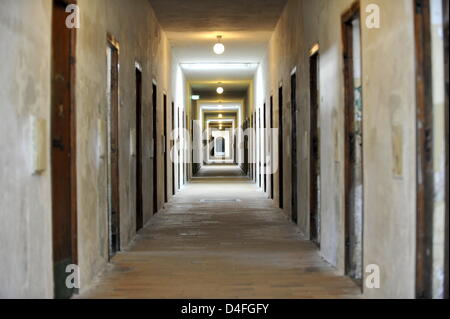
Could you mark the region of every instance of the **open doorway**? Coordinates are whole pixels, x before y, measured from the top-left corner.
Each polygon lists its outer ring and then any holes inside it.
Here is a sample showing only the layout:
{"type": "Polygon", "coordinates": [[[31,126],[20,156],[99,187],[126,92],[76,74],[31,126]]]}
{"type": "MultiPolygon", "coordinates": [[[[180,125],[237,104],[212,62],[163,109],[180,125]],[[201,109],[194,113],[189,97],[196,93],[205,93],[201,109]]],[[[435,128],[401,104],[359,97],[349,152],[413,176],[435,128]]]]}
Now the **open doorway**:
{"type": "Polygon", "coordinates": [[[120,201],[119,178],[119,44],[112,36],[108,35],[107,59],[108,69],[107,79],[108,99],[107,121],[108,127],[108,168],[107,172],[108,186],[108,213],[109,235],[109,257],[112,258],[120,249],[120,201]]]}
{"type": "Polygon", "coordinates": [[[52,187],[52,205],[53,261],[54,295],[57,299],[68,298],[77,293],[76,289],[71,289],[66,286],[66,266],[77,263],[77,214],[76,191],[76,127],[75,104],[75,64],[71,61],[75,61],[75,29],[66,28],[65,22],[67,15],[65,11],[66,6],[74,1],[53,1],[52,30],[52,59],[51,96],[51,138],[52,142],[51,155],[52,187]]]}
{"type": "Polygon", "coordinates": [[[291,217],[293,222],[297,223],[297,213],[298,203],[297,188],[298,190],[297,181],[297,173],[298,169],[297,158],[297,82],[296,73],[294,72],[291,76],[291,217]]]}
{"type": "Polygon", "coordinates": [[[310,148],[310,240],[320,246],[320,199],[321,195],[320,190],[321,189],[320,182],[320,132],[319,109],[319,52],[315,51],[310,57],[310,142],[309,140],[310,148]]]}
{"type": "Polygon", "coordinates": [[[136,141],[136,230],[139,231],[143,226],[143,193],[142,180],[143,182],[142,174],[143,170],[142,151],[142,72],[140,68],[136,67],[135,73],[136,79],[136,141]]]}
{"type": "Polygon", "coordinates": [[[345,268],[346,274],[357,282],[362,286],[363,264],[363,125],[362,77],[361,58],[361,39],[360,10],[359,2],[356,2],[342,17],[342,29],[344,56],[345,111],[345,257],[345,268]]]}

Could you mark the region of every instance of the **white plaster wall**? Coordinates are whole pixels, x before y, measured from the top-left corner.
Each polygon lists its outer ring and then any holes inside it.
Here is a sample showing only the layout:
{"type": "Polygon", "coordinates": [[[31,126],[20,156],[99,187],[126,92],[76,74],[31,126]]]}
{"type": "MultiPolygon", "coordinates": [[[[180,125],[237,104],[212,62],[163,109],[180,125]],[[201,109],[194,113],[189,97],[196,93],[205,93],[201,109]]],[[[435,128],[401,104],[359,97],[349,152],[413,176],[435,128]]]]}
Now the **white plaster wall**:
{"type": "MultiPolygon", "coordinates": [[[[382,13],[381,28],[377,30],[363,29],[362,39],[363,43],[363,96],[365,107],[364,127],[365,143],[364,152],[365,162],[364,261],[365,265],[379,264],[381,272],[381,288],[377,290],[364,290],[367,297],[406,298],[413,298],[415,288],[415,259],[416,181],[415,166],[416,141],[415,62],[415,46],[412,2],[408,0],[394,1],[380,0],[371,2],[379,5],[382,13]],[[398,177],[394,176],[393,132],[396,127],[400,128],[403,140],[402,159],[403,174],[398,177]]],[[[362,3],[369,4],[369,0],[362,3]]]]}
{"type": "Polygon", "coordinates": [[[0,118],[2,122],[0,126],[0,284],[0,298],[49,298],[53,296],[51,197],[50,153],[47,148],[46,170],[40,175],[32,176],[30,164],[30,115],[46,120],[47,144],[50,139],[50,100],[51,2],[42,0],[1,0],[0,5],[0,89],[0,118]]]}
{"type": "MultiPolygon", "coordinates": [[[[98,120],[103,121],[106,127],[107,93],[106,83],[107,69],[106,61],[107,33],[111,34],[120,44],[119,61],[120,65],[119,76],[119,139],[121,248],[126,249],[132,242],[136,234],[136,222],[135,181],[136,159],[130,155],[130,131],[135,129],[135,62],[139,62],[143,72],[143,102],[142,106],[143,126],[143,164],[144,224],[153,216],[153,161],[151,157],[152,127],[152,80],[156,81],[158,88],[157,104],[158,116],[157,120],[158,140],[158,207],[162,208],[164,197],[163,190],[163,157],[162,146],[163,124],[163,94],[167,94],[167,117],[171,116],[171,53],[167,39],[159,26],[149,2],[145,0],[124,1],[120,0],[80,0],[81,26],[78,32],[77,47],[77,93],[78,195],[79,262],[81,274],[81,291],[89,287],[92,280],[106,265],[108,257],[107,201],[106,184],[106,161],[98,158],[96,150],[98,133],[97,124],[98,120]]],[[[171,164],[167,163],[168,179],[167,191],[170,199],[171,189],[171,164]]],[[[167,121],[169,133],[171,130],[171,121],[167,121]]]]}
{"type": "MultiPolygon", "coordinates": [[[[410,298],[414,296],[415,242],[415,123],[414,46],[412,1],[406,0],[361,1],[362,21],[366,18],[365,7],[371,2],[381,7],[381,29],[362,29],[362,46],[364,118],[364,178],[365,182],[364,237],[364,265],[378,264],[381,271],[381,288],[374,290],[365,289],[365,297],[410,298]],[[402,137],[401,151],[403,172],[400,177],[394,176],[393,130],[400,130],[402,137]]],[[[309,128],[309,51],[316,42],[320,44],[320,74],[321,170],[322,185],[321,194],[321,255],[344,275],[344,101],[341,29],[341,15],[353,4],[352,0],[289,0],[269,45],[266,61],[268,73],[264,73],[265,89],[254,94],[265,94],[266,101],[273,94],[277,111],[278,89],[280,82],[283,86],[284,108],[284,182],[284,212],[290,216],[290,122],[290,73],[293,67],[297,67],[298,135],[299,199],[298,224],[300,231],[309,238],[309,156],[303,156],[304,149],[309,146],[304,137],[309,128]]],[[[275,181],[275,202],[278,202],[278,185],[275,181]]],[[[278,123],[279,112],[275,114],[274,122],[278,123]]]]}
{"type": "MultiPolygon", "coordinates": [[[[79,0],[81,26],[77,33],[76,88],[78,220],[78,253],[81,278],[81,291],[85,290],[106,265],[108,257],[106,177],[106,162],[98,155],[98,140],[106,140],[106,136],[99,136],[99,122],[106,124],[107,33],[111,33],[120,43],[120,73],[119,77],[120,95],[119,127],[120,135],[120,193],[121,215],[121,245],[124,250],[135,238],[135,158],[130,156],[130,131],[135,129],[135,61],[139,62],[143,69],[144,195],[144,223],[153,216],[152,190],[153,165],[150,156],[150,149],[152,126],[152,79],[158,83],[158,132],[162,137],[163,123],[163,93],[167,94],[167,116],[171,117],[172,85],[172,62],[169,44],[147,0],[79,0]]],[[[0,56],[2,63],[0,77],[0,117],[4,122],[0,127],[0,186],[2,190],[0,200],[0,298],[53,298],[53,284],[50,149],[50,84],[52,0],[2,0],[0,4],[0,37],[2,45],[0,56]],[[47,169],[40,176],[31,176],[29,164],[30,153],[29,120],[31,114],[47,121],[47,169]]],[[[162,190],[163,176],[163,152],[157,162],[159,175],[158,187],[162,190]]],[[[171,189],[171,166],[168,162],[168,193],[170,199],[171,189]]],[[[158,206],[162,208],[163,192],[159,191],[158,206]]],[[[158,147],[161,152],[162,141],[160,137],[158,147]]],[[[172,125],[168,120],[168,132],[172,125]]]]}

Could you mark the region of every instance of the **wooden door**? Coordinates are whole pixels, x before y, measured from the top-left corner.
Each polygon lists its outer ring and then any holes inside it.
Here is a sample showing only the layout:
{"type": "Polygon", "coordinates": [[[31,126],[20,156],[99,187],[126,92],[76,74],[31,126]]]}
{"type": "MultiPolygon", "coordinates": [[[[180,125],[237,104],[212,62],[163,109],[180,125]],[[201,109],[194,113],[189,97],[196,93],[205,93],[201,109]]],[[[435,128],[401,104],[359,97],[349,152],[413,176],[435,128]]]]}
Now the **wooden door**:
{"type": "Polygon", "coordinates": [[[155,215],[158,211],[158,151],[157,142],[158,138],[157,133],[157,87],[154,83],[152,86],[152,102],[153,114],[152,118],[153,122],[152,127],[153,149],[152,153],[153,157],[153,212],[155,215]]]}
{"type": "Polygon", "coordinates": [[[413,0],[415,16],[414,16],[416,44],[416,91],[417,113],[417,199],[416,247],[416,298],[432,298],[432,267],[433,263],[432,258],[433,202],[433,185],[434,181],[433,172],[433,160],[432,135],[433,129],[432,125],[433,119],[432,82],[431,37],[430,3],[429,0],[413,0]]]}
{"type": "Polygon", "coordinates": [[[261,113],[261,109],[258,109],[257,119],[258,123],[258,141],[257,146],[258,144],[258,152],[259,154],[258,159],[259,179],[259,187],[262,188],[262,180],[263,176],[262,171],[262,146],[262,136],[261,113]]]}
{"type": "Polygon", "coordinates": [[[267,168],[267,163],[266,159],[267,153],[267,129],[266,131],[267,125],[267,115],[266,104],[265,102],[263,106],[262,127],[263,150],[262,157],[262,162],[263,182],[263,187],[265,194],[267,191],[267,178],[268,178],[266,170],[267,168]]]}
{"type": "Polygon", "coordinates": [[[70,298],[77,290],[66,287],[66,266],[77,263],[76,172],[75,98],[74,84],[75,74],[75,29],[67,28],[65,22],[67,15],[65,11],[68,1],[53,1],[52,30],[52,48],[51,107],[51,138],[52,142],[51,155],[52,197],[52,216],[54,283],[54,292],[55,298],[70,298]]]}
{"type": "Polygon", "coordinates": [[[319,102],[318,77],[319,57],[318,53],[316,53],[310,57],[310,142],[309,140],[310,148],[310,240],[320,246],[320,125],[318,116],[319,114],[319,102]]]}
{"type": "Polygon", "coordinates": [[[279,167],[278,169],[279,175],[278,173],[279,196],[279,208],[284,209],[284,198],[283,193],[284,187],[283,182],[284,184],[284,168],[283,153],[284,149],[283,140],[284,136],[283,135],[284,131],[283,124],[283,88],[280,86],[278,94],[278,108],[279,112],[278,119],[279,120],[278,127],[278,134],[279,138],[278,143],[279,150],[278,159],[278,163],[279,167]]]}
{"type": "Polygon", "coordinates": [[[361,65],[361,26],[359,1],[347,12],[342,17],[342,32],[344,48],[345,113],[345,228],[346,274],[360,284],[363,276],[363,209],[364,205],[363,196],[363,126],[362,128],[363,118],[362,84],[361,65]]]}
{"type": "Polygon", "coordinates": [[[445,179],[445,200],[446,206],[445,229],[445,252],[444,259],[445,257],[444,294],[444,299],[449,297],[449,233],[449,162],[449,89],[449,20],[449,0],[443,0],[443,7],[444,39],[444,54],[445,86],[445,137],[446,141],[445,145],[446,149],[445,179]]]}
{"type": "Polygon", "coordinates": [[[167,190],[168,186],[168,177],[167,166],[168,162],[167,139],[167,96],[168,95],[164,94],[163,99],[163,106],[164,110],[163,111],[164,115],[163,120],[163,130],[164,128],[163,144],[162,146],[164,155],[163,157],[164,161],[163,165],[164,179],[164,203],[168,203],[168,194],[167,190]]]}
{"type": "MultiPolygon", "coordinates": [[[[188,175],[188,159],[187,161],[188,152],[186,151],[184,151],[185,156],[184,171],[183,184],[187,183],[188,175]]],[[[183,128],[183,132],[186,131],[187,131],[187,124],[188,118],[187,120],[187,115],[184,110],[183,113],[183,122],[184,120],[183,128]]],[[[186,146],[188,142],[187,137],[183,140],[185,140],[186,146]]]]}
{"type": "Polygon", "coordinates": [[[108,181],[109,203],[109,257],[112,258],[120,249],[120,195],[119,180],[120,182],[119,171],[119,49],[117,41],[108,35],[108,51],[109,79],[108,126],[109,137],[108,140],[108,181]]]}
{"type": "Polygon", "coordinates": [[[175,133],[174,131],[176,127],[175,120],[175,105],[173,101],[172,104],[171,113],[172,123],[172,131],[173,136],[171,144],[171,149],[173,150],[172,155],[172,161],[171,159],[172,167],[172,195],[175,195],[176,193],[176,184],[175,165],[175,152],[174,145],[175,147],[175,142],[174,137],[175,139],[175,133]]]}
{"type": "Polygon", "coordinates": [[[269,125],[270,133],[269,137],[270,139],[269,143],[270,161],[270,198],[273,199],[274,197],[274,167],[273,146],[274,148],[273,141],[273,109],[274,105],[273,100],[273,96],[271,96],[270,99],[270,114],[269,125]]]}
{"type": "Polygon", "coordinates": [[[142,137],[142,72],[136,68],[136,230],[139,231],[143,226],[143,189],[142,185],[143,179],[143,170],[142,137]]]}
{"type": "Polygon", "coordinates": [[[297,210],[298,206],[297,185],[297,173],[298,169],[297,158],[297,96],[296,91],[297,83],[296,74],[294,73],[291,77],[291,151],[291,209],[292,221],[297,222],[297,210]]]}
{"type": "Polygon", "coordinates": [[[178,109],[177,116],[178,138],[178,146],[177,150],[178,158],[178,189],[181,189],[182,183],[182,179],[181,175],[182,169],[182,160],[181,162],[182,156],[182,147],[181,143],[182,139],[182,115],[181,108],[178,109]]]}
{"type": "Polygon", "coordinates": [[[256,124],[257,120],[256,111],[254,111],[252,117],[252,128],[253,126],[252,135],[252,143],[253,147],[252,154],[253,159],[252,162],[252,179],[255,184],[257,181],[257,146],[257,126],[256,124]]]}

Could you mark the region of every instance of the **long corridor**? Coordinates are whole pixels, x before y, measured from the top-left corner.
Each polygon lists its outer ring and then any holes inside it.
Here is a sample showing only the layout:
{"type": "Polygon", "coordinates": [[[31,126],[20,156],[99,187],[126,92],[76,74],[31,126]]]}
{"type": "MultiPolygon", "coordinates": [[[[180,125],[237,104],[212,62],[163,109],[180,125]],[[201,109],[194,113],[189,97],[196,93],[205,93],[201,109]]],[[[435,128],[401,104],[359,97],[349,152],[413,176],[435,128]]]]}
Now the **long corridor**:
{"type": "Polygon", "coordinates": [[[0,0],[0,61],[9,61],[0,66],[0,237],[0,299],[79,299],[126,298],[173,299],[252,299],[351,298],[364,299],[447,299],[449,283],[449,72],[449,0],[85,0],[0,0]]]}
{"type": "Polygon", "coordinates": [[[303,239],[295,226],[283,214],[281,210],[274,208],[271,201],[249,180],[237,177],[241,168],[235,167],[202,167],[200,176],[209,176],[221,172],[221,176],[215,179],[198,177],[189,184],[139,233],[131,249],[118,253],[107,270],[92,288],[80,298],[188,298],[193,299],[218,298],[354,298],[359,296],[359,290],[349,278],[338,276],[333,268],[321,258],[314,244],[303,239]]]}

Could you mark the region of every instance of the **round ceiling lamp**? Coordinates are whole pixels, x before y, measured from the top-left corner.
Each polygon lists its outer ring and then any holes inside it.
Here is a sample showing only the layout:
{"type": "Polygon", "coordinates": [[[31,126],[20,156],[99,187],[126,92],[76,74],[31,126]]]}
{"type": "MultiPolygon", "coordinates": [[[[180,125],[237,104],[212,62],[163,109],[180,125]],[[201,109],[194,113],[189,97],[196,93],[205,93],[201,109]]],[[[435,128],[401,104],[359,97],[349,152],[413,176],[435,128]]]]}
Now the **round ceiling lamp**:
{"type": "Polygon", "coordinates": [[[215,44],[213,49],[215,54],[220,55],[224,53],[225,51],[225,47],[223,43],[221,43],[222,37],[223,36],[217,36],[217,38],[218,42],[215,44]]]}
{"type": "Polygon", "coordinates": [[[219,86],[216,91],[218,94],[223,94],[224,92],[224,91],[223,87],[221,87],[219,86]]]}

